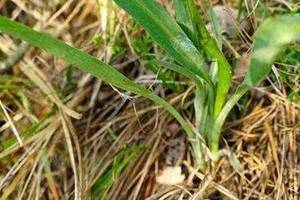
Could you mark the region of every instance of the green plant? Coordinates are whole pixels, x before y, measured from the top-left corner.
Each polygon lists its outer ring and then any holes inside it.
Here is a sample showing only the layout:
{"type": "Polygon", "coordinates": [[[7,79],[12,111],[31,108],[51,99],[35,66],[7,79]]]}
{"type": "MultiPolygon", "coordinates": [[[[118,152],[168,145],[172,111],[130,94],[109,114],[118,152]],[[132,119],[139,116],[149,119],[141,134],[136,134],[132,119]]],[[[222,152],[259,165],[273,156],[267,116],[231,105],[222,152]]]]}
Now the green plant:
{"type": "MultiPolygon", "coordinates": [[[[128,1],[124,0],[115,0],[116,3],[130,14],[133,18],[139,22],[142,26],[160,46],[164,48],[169,56],[175,60],[175,63],[165,63],[164,66],[179,73],[188,77],[194,81],[196,86],[195,93],[195,103],[196,127],[208,144],[212,153],[214,159],[218,159],[219,142],[221,129],[227,116],[232,108],[237,102],[248,90],[259,82],[270,72],[272,63],[275,61],[276,56],[284,47],[284,45],[299,40],[300,37],[299,26],[300,15],[295,16],[287,15],[267,19],[260,27],[255,36],[250,67],[245,79],[232,96],[226,102],[231,84],[231,67],[221,51],[217,41],[211,35],[206,28],[204,21],[198,13],[194,0],[174,0],[174,4],[176,13],[176,20],[169,15],[159,4],[152,0],[147,0],[143,1],[135,0],[128,1]],[[217,65],[214,65],[210,60],[216,61],[217,65]],[[291,26],[290,30],[287,26],[291,26]]],[[[162,65],[160,61],[158,64],[162,65]]],[[[214,26],[218,29],[217,25],[214,26]]]]}
{"type": "Polygon", "coordinates": [[[167,53],[175,61],[171,63],[164,63],[160,61],[155,62],[191,79],[195,84],[195,100],[196,132],[192,129],[188,123],[176,110],[172,105],[143,87],[131,81],[114,68],[100,61],[96,58],[56,39],[45,33],[39,33],[25,26],[0,15],[0,31],[27,42],[36,47],[40,48],[78,68],[121,89],[127,90],[150,99],[173,115],[185,131],[190,141],[197,165],[201,170],[205,170],[205,163],[202,144],[207,143],[212,153],[212,158],[216,160],[219,156],[219,142],[222,126],[231,109],[244,94],[268,74],[277,55],[285,44],[296,41],[300,39],[300,16],[287,15],[268,19],[264,22],[256,33],[250,67],[245,79],[232,96],[228,100],[228,93],[231,83],[231,68],[215,40],[206,29],[204,21],[198,13],[193,0],[175,0],[176,20],[165,11],[161,5],[152,0],[114,0],[117,4],[129,13],[167,53]],[[203,140],[199,138],[198,131],[202,134],[203,140]]]}

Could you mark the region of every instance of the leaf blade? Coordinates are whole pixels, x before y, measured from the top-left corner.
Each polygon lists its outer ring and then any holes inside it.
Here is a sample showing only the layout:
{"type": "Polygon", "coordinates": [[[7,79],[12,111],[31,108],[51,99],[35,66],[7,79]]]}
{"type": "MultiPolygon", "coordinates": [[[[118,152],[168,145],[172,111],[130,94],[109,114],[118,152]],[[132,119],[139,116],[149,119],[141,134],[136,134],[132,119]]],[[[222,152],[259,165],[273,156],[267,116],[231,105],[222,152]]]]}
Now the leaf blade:
{"type": "Polygon", "coordinates": [[[6,17],[0,15],[0,31],[27,42],[33,46],[40,48],[53,55],[64,60],[70,64],[85,72],[92,74],[93,76],[111,84],[119,88],[130,91],[134,93],[148,98],[165,109],[180,123],[182,127],[186,132],[189,138],[192,139],[196,136],[195,135],[192,129],[182,116],[178,113],[174,107],[164,100],[143,87],[133,82],[114,68],[102,62],[96,58],[80,50],[70,46],[46,33],[37,32],[26,26],[17,22],[13,21],[6,17]]]}
{"type": "Polygon", "coordinates": [[[199,49],[200,47],[199,34],[197,28],[197,10],[193,0],[174,0],[175,11],[176,15],[176,20],[177,22],[182,28],[193,42],[195,46],[199,49]]]}
{"type": "Polygon", "coordinates": [[[210,83],[211,82],[208,73],[204,68],[206,64],[203,57],[199,52],[192,42],[185,33],[180,27],[177,23],[162,7],[162,6],[155,1],[151,0],[142,0],[144,1],[136,0],[114,0],[117,4],[132,16],[137,22],[143,26],[143,27],[160,46],[165,49],[168,54],[174,59],[189,70],[191,72],[196,74],[203,79],[210,83]]]}
{"type": "Polygon", "coordinates": [[[249,69],[243,82],[243,84],[247,85],[251,87],[254,86],[262,80],[271,70],[272,65],[274,62],[277,56],[283,48],[285,44],[286,45],[290,43],[300,41],[300,15],[292,16],[294,15],[285,15],[266,19],[255,34],[255,36],[249,69]]]}
{"type": "MultiPolygon", "coordinates": [[[[218,62],[218,80],[217,85],[215,102],[214,109],[214,117],[216,118],[220,112],[224,104],[227,97],[227,94],[230,88],[231,84],[231,67],[221,50],[220,50],[216,41],[210,34],[206,28],[203,18],[199,14],[194,0],[175,0],[174,3],[176,10],[176,15],[177,19],[181,24],[185,24],[189,30],[191,34],[191,38],[199,49],[201,48],[210,56],[218,62]]],[[[221,37],[220,35],[217,36],[221,37]]]]}

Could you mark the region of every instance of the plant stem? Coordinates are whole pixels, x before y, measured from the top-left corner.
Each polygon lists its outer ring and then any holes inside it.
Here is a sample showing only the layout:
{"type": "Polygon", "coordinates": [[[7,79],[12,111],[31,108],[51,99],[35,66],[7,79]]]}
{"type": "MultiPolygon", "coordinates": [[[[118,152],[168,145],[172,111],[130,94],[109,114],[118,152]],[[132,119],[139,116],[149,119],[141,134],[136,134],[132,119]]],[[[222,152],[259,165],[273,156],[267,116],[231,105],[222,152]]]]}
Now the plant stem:
{"type": "Polygon", "coordinates": [[[213,155],[214,155],[217,157],[219,149],[219,143],[221,130],[226,118],[232,109],[237,103],[244,94],[248,91],[250,87],[246,85],[241,85],[231,97],[227,102],[220,113],[215,121],[211,134],[211,140],[209,145],[213,155]]]}

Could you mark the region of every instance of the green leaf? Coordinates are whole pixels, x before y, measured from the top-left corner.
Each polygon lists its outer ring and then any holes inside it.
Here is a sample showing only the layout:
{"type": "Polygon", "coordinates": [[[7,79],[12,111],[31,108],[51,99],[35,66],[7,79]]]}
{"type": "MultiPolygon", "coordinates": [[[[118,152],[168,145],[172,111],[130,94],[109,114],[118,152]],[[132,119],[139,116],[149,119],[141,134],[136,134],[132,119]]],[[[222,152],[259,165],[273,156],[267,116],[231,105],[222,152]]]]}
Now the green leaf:
{"type": "MultiPolygon", "coordinates": [[[[174,3],[176,10],[176,14],[177,20],[182,26],[186,26],[188,30],[188,34],[194,42],[199,49],[199,51],[203,49],[207,54],[218,62],[218,74],[217,89],[214,106],[214,117],[216,118],[223,106],[227,97],[228,92],[231,85],[231,67],[227,60],[218,46],[216,41],[210,34],[206,28],[203,18],[198,14],[196,5],[194,0],[175,0],[174,3]]],[[[217,23],[215,17],[213,23],[217,23]]],[[[217,25],[214,26],[217,28],[217,25]]],[[[217,33],[219,32],[217,29],[217,33]]],[[[220,35],[217,36],[220,37],[220,35]]]]}
{"type": "Polygon", "coordinates": [[[80,50],[70,46],[46,33],[37,32],[26,26],[2,16],[0,16],[0,31],[1,31],[14,37],[25,41],[34,46],[44,50],[53,55],[64,60],[70,64],[85,72],[92,74],[94,76],[119,88],[130,91],[134,93],[148,98],[165,109],[178,121],[187,134],[192,146],[198,164],[202,162],[202,153],[201,155],[199,140],[187,121],[178,113],[174,107],[164,100],[143,87],[135,83],[109,65],[102,62],[96,58],[80,50]]]}
{"type": "Polygon", "coordinates": [[[221,133],[222,127],[228,115],[232,109],[237,103],[242,96],[249,90],[249,87],[244,85],[243,85],[239,87],[238,88],[235,93],[231,96],[229,100],[227,101],[222,110],[216,119],[211,133],[211,139],[209,142],[209,146],[211,150],[213,155],[217,155],[218,154],[219,146],[220,135],[221,133]]]}
{"type": "Polygon", "coordinates": [[[198,34],[197,25],[197,18],[198,16],[196,7],[194,3],[194,0],[174,0],[174,3],[176,15],[176,19],[178,23],[185,32],[193,42],[195,46],[199,49],[200,49],[199,33],[198,34]]]}
{"type": "Polygon", "coordinates": [[[220,22],[215,11],[214,10],[212,5],[210,3],[209,5],[209,12],[211,20],[211,24],[212,23],[215,35],[218,46],[219,49],[222,50],[222,29],[220,23],[220,22]]]}
{"type": "Polygon", "coordinates": [[[219,49],[215,39],[211,36],[210,35],[205,27],[203,21],[198,24],[202,24],[202,26],[198,28],[201,33],[202,38],[201,40],[201,44],[207,54],[217,61],[218,65],[218,73],[217,88],[215,100],[214,113],[214,117],[216,118],[220,112],[226,100],[228,92],[230,88],[231,84],[231,78],[232,76],[231,67],[227,60],[220,49],[219,49]]]}
{"type": "Polygon", "coordinates": [[[196,30],[195,16],[194,5],[193,7],[194,1],[192,0],[174,0],[173,3],[175,7],[176,17],[177,22],[188,28],[195,34],[196,34],[197,30],[196,30]]]}
{"type": "Polygon", "coordinates": [[[256,33],[253,48],[249,70],[246,75],[244,82],[245,85],[252,86],[256,85],[258,82],[264,79],[266,75],[268,75],[275,60],[277,55],[282,51],[287,44],[294,42],[300,41],[300,15],[294,15],[296,16],[288,15],[287,15],[270,18],[264,21],[256,33]]]}
{"type": "Polygon", "coordinates": [[[191,72],[197,75],[209,83],[211,83],[208,73],[204,68],[206,64],[203,57],[196,48],[193,43],[177,23],[175,19],[166,12],[160,4],[153,0],[114,0],[117,4],[130,14],[151,36],[161,47],[165,49],[168,54],[175,60],[191,72]]]}
{"type": "Polygon", "coordinates": [[[44,33],[37,32],[28,27],[16,22],[12,21],[6,17],[0,16],[0,31],[1,31],[14,37],[25,41],[34,46],[42,49],[53,55],[58,57],[62,59],[83,71],[91,74],[96,77],[113,85],[122,89],[127,90],[139,95],[144,96],[150,99],[170,112],[179,122],[186,131],[189,136],[193,138],[194,134],[191,128],[188,124],[176,110],[168,103],[159,97],[155,95],[148,90],[141,86],[133,82],[119,72],[114,68],[102,62],[96,58],[88,54],[70,46],[54,38],[48,34],[44,33]]]}

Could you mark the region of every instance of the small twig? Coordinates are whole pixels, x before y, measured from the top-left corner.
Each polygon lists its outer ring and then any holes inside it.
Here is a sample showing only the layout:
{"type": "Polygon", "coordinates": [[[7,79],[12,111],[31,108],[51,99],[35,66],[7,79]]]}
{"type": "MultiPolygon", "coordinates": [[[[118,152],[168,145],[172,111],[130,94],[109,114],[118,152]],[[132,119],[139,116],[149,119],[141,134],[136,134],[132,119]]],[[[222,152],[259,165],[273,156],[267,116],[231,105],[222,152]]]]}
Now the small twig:
{"type": "Polygon", "coordinates": [[[9,124],[12,130],[12,131],[15,135],[19,144],[21,145],[19,146],[23,146],[23,142],[14,124],[7,111],[2,103],[1,99],[0,101],[0,105],[7,119],[7,121],[9,124]]]}

